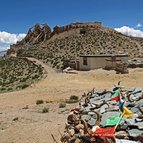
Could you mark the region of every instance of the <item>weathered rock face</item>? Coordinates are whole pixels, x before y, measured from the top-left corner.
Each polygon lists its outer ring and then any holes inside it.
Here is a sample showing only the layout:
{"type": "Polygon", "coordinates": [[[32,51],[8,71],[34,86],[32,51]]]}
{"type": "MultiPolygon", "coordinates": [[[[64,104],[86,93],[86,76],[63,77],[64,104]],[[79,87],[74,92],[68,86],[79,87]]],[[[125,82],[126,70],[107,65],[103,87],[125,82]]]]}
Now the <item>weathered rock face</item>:
{"type": "Polygon", "coordinates": [[[25,43],[34,44],[38,44],[36,43],[42,42],[50,37],[51,31],[51,29],[47,24],[43,25],[36,24],[34,27],[35,28],[30,28],[27,35],[26,36],[24,40],[25,43]]]}
{"type": "Polygon", "coordinates": [[[40,42],[42,42],[46,40],[51,38],[53,35],[58,34],[63,32],[68,31],[72,29],[83,28],[96,28],[101,26],[101,23],[99,22],[95,22],[91,23],[73,23],[65,26],[59,27],[60,26],[56,26],[53,28],[53,32],[51,32],[51,28],[46,24],[40,25],[41,24],[36,24],[34,27],[30,28],[26,36],[23,40],[19,42],[15,45],[11,45],[12,49],[16,49],[13,47],[19,47],[17,46],[23,45],[28,43],[29,44],[36,44],[40,42]]]}
{"type": "Polygon", "coordinates": [[[101,26],[101,22],[92,22],[88,23],[72,23],[68,25],[60,27],[59,26],[55,26],[53,29],[53,32],[51,32],[51,28],[46,24],[37,24],[33,27],[29,29],[27,34],[25,38],[23,40],[19,41],[15,44],[11,45],[10,48],[7,53],[7,56],[12,54],[16,53],[17,49],[18,49],[23,46],[26,45],[33,45],[41,43],[49,39],[56,34],[60,34],[60,33],[74,29],[83,28],[87,29],[88,28],[92,29],[93,28],[97,28],[101,26]]]}
{"type": "Polygon", "coordinates": [[[29,29],[27,34],[25,38],[23,40],[19,41],[15,44],[11,45],[9,50],[7,52],[7,56],[12,54],[16,53],[17,49],[21,47],[21,46],[28,45],[26,44],[30,45],[39,44],[37,43],[43,42],[51,37],[51,28],[46,24],[43,25],[37,24],[35,26],[29,29]]]}

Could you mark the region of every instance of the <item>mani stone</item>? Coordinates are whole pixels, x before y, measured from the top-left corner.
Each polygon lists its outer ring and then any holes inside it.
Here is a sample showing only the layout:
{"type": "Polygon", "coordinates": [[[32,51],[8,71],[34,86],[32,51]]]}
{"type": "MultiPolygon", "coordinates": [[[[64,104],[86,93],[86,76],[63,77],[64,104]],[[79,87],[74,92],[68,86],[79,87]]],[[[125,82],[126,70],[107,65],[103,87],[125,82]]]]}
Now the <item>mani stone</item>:
{"type": "Polygon", "coordinates": [[[106,93],[105,96],[105,100],[108,99],[106,100],[111,99],[111,93],[106,93]]]}
{"type": "Polygon", "coordinates": [[[96,113],[92,112],[89,112],[88,115],[90,115],[92,118],[97,119],[97,117],[96,113]]]}
{"type": "Polygon", "coordinates": [[[94,106],[88,105],[87,107],[83,107],[82,105],[81,110],[90,111],[93,109],[94,109],[95,105],[94,106]]]}
{"type": "Polygon", "coordinates": [[[95,93],[90,96],[91,97],[95,97],[100,96],[96,93],[95,93]]]}
{"type": "Polygon", "coordinates": [[[132,92],[136,89],[134,88],[129,88],[128,91],[130,92],[132,92]]]}
{"type": "MultiPolygon", "coordinates": [[[[120,130],[125,130],[129,127],[128,126],[127,124],[121,124],[123,125],[119,126],[120,130]]],[[[118,128],[118,127],[117,126],[117,128],[118,128]]]]}
{"type": "Polygon", "coordinates": [[[88,115],[82,115],[81,117],[82,119],[87,121],[90,120],[91,117],[88,115]]]}
{"type": "Polygon", "coordinates": [[[143,119],[137,118],[135,118],[135,121],[138,122],[143,122],[143,119]]]}
{"type": "Polygon", "coordinates": [[[94,115],[96,113],[92,112],[88,112],[88,115],[94,115]]]}
{"type": "Polygon", "coordinates": [[[136,104],[139,105],[143,107],[143,99],[142,99],[138,101],[137,100],[136,104]]]}
{"type": "Polygon", "coordinates": [[[129,140],[121,139],[116,139],[116,143],[140,143],[138,142],[129,140]]]}
{"type": "Polygon", "coordinates": [[[119,106],[110,106],[110,107],[105,110],[107,111],[118,111],[119,110],[119,106]]]}
{"type": "Polygon", "coordinates": [[[126,107],[134,107],[135,105],[135,103],[131,103],[127,102],[126,105],[126,107]]]}
{"type": "Polygon", "coordinates": [[[109,102],[109,104],[114,105],[116,105],[118,103],[114,100],[113,100],[109,102]]]}
{"type": "Polygon", "coordinates": [[[127,125],[134,125],[135,123],[135,119],[134,118],[132,119],[124,119],[125,123],[127,123],[127,125]]]}
{"type": "Polygon", "coordinates": [[[136,89],[132,92],[135,94],[143,91],[142,90],[141,88],[134,88],[136,89]]]}
{"type": "Polygon", "coordinates": [[[132,110],[131,111],[134,113],[138,112],[139,109],[135,107],[134,107],[130,109],[132,110]]]}
{"type": "Polygon", "coordinates": [[[90,99],[90,103],[102,104],[101,103],[103,102],[100,100],[95,99],[97,98],[92,98],[90,99]]]}
{"type": "Polygon", "coordinates": [[[106,113],[106,108],[108,108],[108,105],[106,104],[105,103],[102,107],[101,105],[100,112],[102,115],[105,111],[106,113]]]}
{"type": "Polygon", "coordinates": [[[96,121],[95,119],[91,118],[88,122],[88,123],[90,126],[94,126],[96,121]]]}
{"type": "Polygon", "coordinates": [[[136,122],[138,123],[133,124],[137,126],[139,130],[143,130],[143,122],[136,122]]]}
{"type": "Polygon", "coordinates": [[[130,129],[132,130],[128,130],[129,136],[134,137],[136,137],[142,134],[143,132],[143,131],[136,129],[130,129]]]}

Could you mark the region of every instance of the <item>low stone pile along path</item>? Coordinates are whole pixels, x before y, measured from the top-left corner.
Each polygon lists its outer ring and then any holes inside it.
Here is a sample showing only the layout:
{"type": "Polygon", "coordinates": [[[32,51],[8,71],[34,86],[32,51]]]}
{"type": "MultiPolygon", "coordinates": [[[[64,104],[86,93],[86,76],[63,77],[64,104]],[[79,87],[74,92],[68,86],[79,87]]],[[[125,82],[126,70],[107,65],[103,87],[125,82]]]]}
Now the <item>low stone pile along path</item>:
{"type": "Polygon", "coordinates": [[[74,142],[79,143],[107,143],[116,142],[120,140],[121,139],[129,143],[138,141],[143,142],[143,89],[139,88],[132,88],[128,89],[122,88],[122,91],[120,86],[115,86],[111,91],[95,92],[94,89],[90,92],[86,94],[86,93],[83,94],[79,102],[79,106],[74,109],[71,110],[71,112],[67,118],[67,122],[66,124],[64,133],[61,138],[61,142],[74,143],[74,142]],[[119,89],[120,91],[120,99],[119,101],[113,100],[113,96],[119,89]],[[109,133],[109,129],[113,129],[114,129],[113,135],[112,132],[113,130],[109,133]],[[99,129],[103,130],[99,135],[99,129]],[[103,133],[106,128],[107,133],[103,133]]]}

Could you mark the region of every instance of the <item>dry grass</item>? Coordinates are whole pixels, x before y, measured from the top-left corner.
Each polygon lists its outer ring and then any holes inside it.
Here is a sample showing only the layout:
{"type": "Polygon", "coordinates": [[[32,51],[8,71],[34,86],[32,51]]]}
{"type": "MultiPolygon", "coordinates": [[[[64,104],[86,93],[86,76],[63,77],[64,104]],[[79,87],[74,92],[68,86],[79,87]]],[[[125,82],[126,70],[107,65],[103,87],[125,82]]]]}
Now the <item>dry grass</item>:
{"type": "Polygon", "coordinates": [[[32,83],[42,78],[43,74],[43,69],[41,65],[38,65],[29,60],[26,59],[28,58],[18,58],[12,57],[7,59],[1,60],[0,61],[0,92],[5,92],[9,91],[18,90],[26,88],[32,83]]]}

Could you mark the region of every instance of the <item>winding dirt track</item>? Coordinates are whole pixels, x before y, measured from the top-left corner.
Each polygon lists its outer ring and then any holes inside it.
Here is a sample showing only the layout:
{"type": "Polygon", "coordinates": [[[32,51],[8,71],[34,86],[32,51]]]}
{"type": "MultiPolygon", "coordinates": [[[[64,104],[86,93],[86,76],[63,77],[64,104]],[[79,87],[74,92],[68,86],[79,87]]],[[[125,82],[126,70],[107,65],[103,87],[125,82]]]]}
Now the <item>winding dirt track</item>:
{"type": "Polygon", "coordinates": [[[51,136],[52,133],[59,143],[60,135],[59,131],[63,132],[65,122],[70,109],[76,106],[76,104],[68,105],[64,108],[59,108],[59,103],[70,97],[72,95],[76,95],[80,97],[84,92],[88,92],[90,90],[94,87],[97,90],[110,89],[120,80],[122,84],[126,87],[143,87],[143,69],[134,69],[130,70],[129,74],[125,75],[118,75],[113,71],[105,71],[100,69],[86,72],[81,71],[76,74],[72,74],[58,73],[48,66],[39,61],[35,59],[30,58],[30,60],[34,60],[37,64],[41,64],[45,69],[45,78],[38,82],[33,84],[29,87],[23,90],[14,92],[6,93],[0,95],[0,143],[52,143],[54,142],[51,136]],[[44,104],[36,105],[36,101],[40,99],[45,100],[44,104]],[[44,107],[49,108],[49,113],[40,113],[44,107]],[[17,117],[17,120],[14,121],[12,120],[17,117]],[[28,107],[28,109],[24,108],[28,107]]]}

